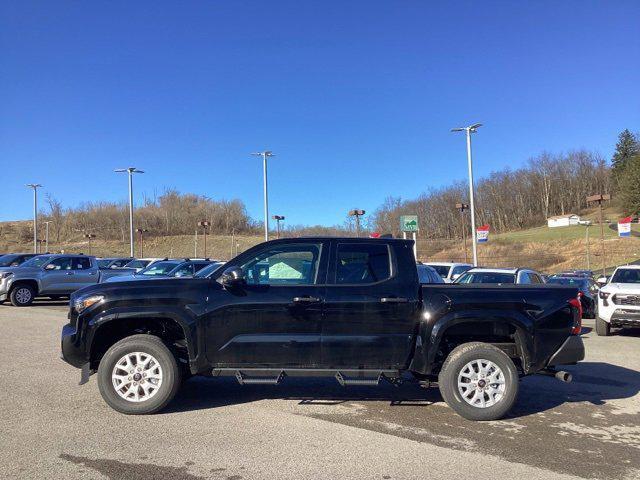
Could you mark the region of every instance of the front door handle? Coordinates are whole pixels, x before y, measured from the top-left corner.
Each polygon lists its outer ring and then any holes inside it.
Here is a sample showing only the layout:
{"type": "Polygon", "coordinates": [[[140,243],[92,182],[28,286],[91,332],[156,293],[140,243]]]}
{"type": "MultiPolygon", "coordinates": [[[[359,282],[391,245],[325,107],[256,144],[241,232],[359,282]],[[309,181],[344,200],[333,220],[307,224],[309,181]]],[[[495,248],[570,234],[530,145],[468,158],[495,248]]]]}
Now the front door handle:
{"type": "Polygon", "coordinates": [[[320,302],[320,298],[316,297],[308,296],[304,296],[302,297],[295,297],[291,300],[295,303],[311,303],[320,302]]]}
{"type": "Polygon", "coordinates": [[[404,297],[382,297],[379,302],[386,303],[404,303],[408,302],[408,299],[404,297]]]}
{"type": "Polygon", "coordinates": [[[66,275],[74,275],[74,273],[72,272],[66,272],[66,275]]]}

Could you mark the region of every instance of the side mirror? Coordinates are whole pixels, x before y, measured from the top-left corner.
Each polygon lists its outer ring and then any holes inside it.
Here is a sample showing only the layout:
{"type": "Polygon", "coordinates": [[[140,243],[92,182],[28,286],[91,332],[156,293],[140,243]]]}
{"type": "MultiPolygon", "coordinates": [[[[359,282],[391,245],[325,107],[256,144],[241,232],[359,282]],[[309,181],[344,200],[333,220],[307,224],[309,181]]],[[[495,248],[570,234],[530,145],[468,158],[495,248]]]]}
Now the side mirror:
{"type": "Polygon", "coordinates": [[[44,267],[46,271],[47,270],[53,270],[57,267],[56,266],[52,264],[48,264],[44,267]]]}
{"type": "Polygon", "coordinates": [[[608,283],[609,279],[609,277],[605,276],[600,276],[596,281],[597,284],[601,286],[602,286],[608,283]]]}
{"type": "Polygon", "coordinates": [[[232,287],[240,285],[244,282],[244,274],[241,268],[235,266],[226,268],[220,277],[221,284],[225,287],[232,287]]]}

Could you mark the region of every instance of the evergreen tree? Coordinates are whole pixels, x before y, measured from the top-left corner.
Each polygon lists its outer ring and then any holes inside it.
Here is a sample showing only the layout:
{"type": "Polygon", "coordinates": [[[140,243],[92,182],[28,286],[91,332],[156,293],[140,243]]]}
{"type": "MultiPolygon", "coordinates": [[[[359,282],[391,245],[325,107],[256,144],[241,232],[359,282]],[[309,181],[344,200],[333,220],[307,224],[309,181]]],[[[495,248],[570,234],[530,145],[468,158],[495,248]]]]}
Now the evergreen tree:
{"type": "Polygon", "coordinates": [[[639,154],[640,154],[640,143],[636,137],[626,128],[624,131],[620,133],[615,152],[612,158],[612,174],[615,181],[620,186],[621,179],[628,165],[631,158],[639,154]]]}
{"type": "Polygon", "coordinates": [[[634,215],[640,213],[640,154],[639,154],[627,159],[627,164],[624,171],[624,175],[620,177],[619,181],[620,195],[625,214],[634,215]]]}

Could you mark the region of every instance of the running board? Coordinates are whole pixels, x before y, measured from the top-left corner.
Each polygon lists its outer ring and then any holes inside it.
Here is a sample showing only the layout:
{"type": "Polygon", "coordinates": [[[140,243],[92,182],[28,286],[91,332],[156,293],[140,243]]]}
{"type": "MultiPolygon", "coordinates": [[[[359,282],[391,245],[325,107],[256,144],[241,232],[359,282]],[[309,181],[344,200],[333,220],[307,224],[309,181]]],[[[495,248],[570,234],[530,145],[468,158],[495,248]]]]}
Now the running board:
{"type": "Polygon", "coordinates": [[[379,373],[377,377],[372,377],[346,378],[339,370],[335,375],[336,379],[341,386],[379,386],[380,382],[384,377],[383,373],[379,373]]]}
{"type": "Polygon", "coordinates": [[[241,371],[239,369],[235,374],[236,379],[240,385],[258,384],[267,385],[279,385],[286,375],[284,371],[281,371],[276,377],[254,376],[248,376],[241,371]]]}

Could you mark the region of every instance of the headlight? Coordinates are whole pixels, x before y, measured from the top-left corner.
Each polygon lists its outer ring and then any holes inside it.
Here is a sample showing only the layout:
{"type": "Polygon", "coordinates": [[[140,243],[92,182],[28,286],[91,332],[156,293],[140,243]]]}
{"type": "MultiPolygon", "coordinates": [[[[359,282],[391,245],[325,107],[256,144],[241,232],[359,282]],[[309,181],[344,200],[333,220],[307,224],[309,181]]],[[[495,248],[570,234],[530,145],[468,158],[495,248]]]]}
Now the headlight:
{"type": "Polygon", "coordinates": [[[611,293],[600,291],[599,293],[599,297],[604,300],[608,299],[611,294],[611,293]]]}
{"type": "Polygon", "coordinates": [[[11,277],[12,275],[13,277],[13,272],[4,272],[0,273],[0,280],[3,280],[11,277]]]}
{"type": "Polygon", "coordinates": [[[93,296],[82,297],[78,298],[74,303],[74,309],[79,313],[80,313],[95,304],[100,302],[104,299],[104,295],[91,295],[93,296]]]}

